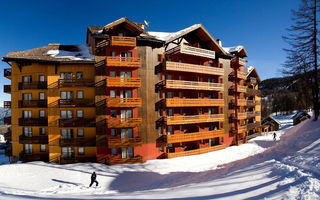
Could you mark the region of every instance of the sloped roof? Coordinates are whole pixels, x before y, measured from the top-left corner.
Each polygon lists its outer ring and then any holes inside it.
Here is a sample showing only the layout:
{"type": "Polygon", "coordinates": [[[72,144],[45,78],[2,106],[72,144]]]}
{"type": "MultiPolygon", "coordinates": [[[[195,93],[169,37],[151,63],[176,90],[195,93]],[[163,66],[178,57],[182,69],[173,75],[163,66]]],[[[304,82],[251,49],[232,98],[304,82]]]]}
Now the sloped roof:
{"type": "Polygon", "coordinates": [[[254,66],[250,66],[246,69],[248,70],[247,74],[247,78],[248,77],[251,75],[255,77],[256,77],[258,82],[261,82],[261,80],[257,72],[255,67],[254,66]]]}
{"type": "Polygon", "coordinates": [[[307,116],[308,116],[312,117],[305,111],[302,110],[298,112],[290,119],[295,119],[303,114],[307,116]]]}
{"type": "Polygon", "coordinates": [[[137,23],[135,23],[131,21],[125,17],[124,17],[122,18],[121,18],[104,26],[104,30],[108,31],[109,30],[114,28],[122,24],[125,24],[125,27],[129,30],[133,32],[137,33],[137,36],[146,31],[141,27],[141,25],[137,23]]]}
{"type": "Polygon", "coordinates": [[[70,63],[68,64],[75,63],[95,63],[94,57],[91,51],[91,47],[86,45],[67,45],[53,44],[49,44],[49,45],[33,49],[22,51],[14,51],[10,52],[1,59],[4,61],[29,61],[42,63],[46,62],[47,63],[70,63]]]}
{"type": "Polygon", "coordinates": [[[223,48],[227,53],[232,54],[238,55],[242,57],[246,57],[248,56],[247,52],[244,47],[245,46],[238,45],[240,46],[227,47],[223,47],[223,48]]]}
{"type": "Polygon", "coordinates": [[[262,120],[264,124],[267,120],[268,119],[270,119],[280,125],[280,122],[274,118],[270,115],[269,116],[262,120]]]}

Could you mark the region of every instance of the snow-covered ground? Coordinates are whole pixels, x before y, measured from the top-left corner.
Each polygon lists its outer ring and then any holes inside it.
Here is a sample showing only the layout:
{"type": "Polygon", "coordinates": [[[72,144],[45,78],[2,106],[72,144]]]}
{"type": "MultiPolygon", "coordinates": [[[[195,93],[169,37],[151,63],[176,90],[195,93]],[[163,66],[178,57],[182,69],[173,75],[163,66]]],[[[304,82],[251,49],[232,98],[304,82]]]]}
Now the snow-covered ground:
{"type": "Polygon", "coordinates": [[[260,136],[251,140],[246,144],[238,147],[234,146],[218,151],[200,155],[162,160],[154,160],[141,164],[108,166],[101,164],[93,163],[61,165],[38,162],[0,165],[0,199],[129,199],[197,199],[201,200],[212,199],[320,199],[320,121],[307,120],[292,128],[292,122],[288,116],[276,118],[282,123],[282,130],[277,131],[277,141],[273,141],[272,135],[260,136]],[[96,187],[88,188],[92,171],[96,171],[100,185],[96,187]]]}

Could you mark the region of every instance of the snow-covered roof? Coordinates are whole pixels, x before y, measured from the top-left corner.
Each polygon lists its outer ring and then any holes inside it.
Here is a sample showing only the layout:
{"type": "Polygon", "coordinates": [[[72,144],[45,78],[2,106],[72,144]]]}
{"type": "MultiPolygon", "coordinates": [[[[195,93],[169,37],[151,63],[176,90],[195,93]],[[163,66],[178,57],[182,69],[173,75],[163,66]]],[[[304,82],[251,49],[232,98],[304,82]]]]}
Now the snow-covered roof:
{"type": "Polygon", "coordinates": [[[63,50],[59,49],[49,50],[46,53],[52,57],[57,58],[66,58],[72,60],[94,60],[94,57],[91,51],[91,47],[87,45],[73,45],[74,48],[71,50],[63,50]]]}
{"type": "Polygon", "coordinates": [[[255,71],[255,74],[257,74],[253,76],[256,76],[258,82],[261,82],[261,80],[258,73],[257,72],[255,67],[254,66],[250,66],[248,67],[247,68],[247,76],[248,78],[251,74],[251,73],[255,71]]]}
{"type": "Polygon", "coordinates": [[[269,116],[262,120],[263,121],[267,120],[269,118],[276,122],[276,123],[280,125],[281,123],[273,117],[270,115],[269,116]]]}
{"type": "Polygon", "coordinates": [[[295,119],[301,115],[303,114],[310,115],[305,111],[302,110],[298,112],[290,119],[295,119]]]}
{"type": "Polygon", "coordinates": [[[244,47],[240,45],[241,46],[227,47],[223,47],[223,49],[227,52],[231,54],[232,53],[236,52],[240,52],[244,47]]]}

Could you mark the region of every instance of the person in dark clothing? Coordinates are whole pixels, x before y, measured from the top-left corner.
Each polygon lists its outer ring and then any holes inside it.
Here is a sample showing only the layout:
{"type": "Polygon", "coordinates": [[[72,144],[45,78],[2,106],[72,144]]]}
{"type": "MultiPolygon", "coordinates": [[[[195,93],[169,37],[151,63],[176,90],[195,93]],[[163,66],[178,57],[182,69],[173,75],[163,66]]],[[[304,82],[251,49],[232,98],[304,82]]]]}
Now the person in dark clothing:
{"type": "Polygon", "coordinates": [[[274,132],[273,135],[273,140],[276,141],[276,132],[274,132]]]}
{"type": "Polygon", "coordinates": [[[98,185],[98,181],[96,181],[96,178],[97,176],[95,172],[93,172],[91,176],[91,182],[89,186],[90,188],[94,182],[95,184],[96,182],[96,188],[98,185]]]}

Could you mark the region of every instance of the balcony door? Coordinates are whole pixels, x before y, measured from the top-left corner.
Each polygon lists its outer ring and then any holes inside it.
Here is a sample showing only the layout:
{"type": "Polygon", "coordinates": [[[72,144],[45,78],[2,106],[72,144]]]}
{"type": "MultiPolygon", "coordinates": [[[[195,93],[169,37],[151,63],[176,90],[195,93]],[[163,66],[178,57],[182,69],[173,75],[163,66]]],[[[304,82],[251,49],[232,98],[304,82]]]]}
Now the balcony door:
{"type": "Polygon", "coordinates": [[[24,119],[28,119],[32,118],[32,111],[30,110],[27,110],[23,111],[23,117],[24,119]]]}
{"type": "Polygon", "coordinates": [[[73,158],[74,156],[74,151],[73,147],[62,147],[62,157],[65,158],[73,158]]]}
{"type": "Polygon", "coordinates": [[[33,152],[33,145],[31,144],[25,144],[24,147],[24,152],[27,154],[32,154],[33,152]]]}
{"type": "Polygon", "coordinates": [[[132,98],[132,91],[130,90],[120,90],[120,98],[132,98]]]}
{"type": "Polygon", "coordinates": [[[60,98],[64,100],[72,100],[73,98],[73,92],[71,91],[61,91],[60,94],[60,98]]]}
{"type": "Polygon", "coordinates": [[[121,148],[122,150],[122,154],[121,155],[122,159],[129,158],[133,158],[134,156],[134,152],[132,147],[124,148],[125,147],[121,148]]]}
{"type": "Polygon", "coordinates": [[[133,138],[133,129],[131,128],[125,129],[127,128],[123,128],[122,130],[121,128],[121,139],[129,138],[133,138]]]}
{"type": "Polygon", "coordinates": [[[32,76],[23,76],[23,82],[26,83],[31,83],[32,81],[32,76]]]}
{"type": "Polygon", "coordinates": [[[72,72],[61,72],[60,75],[60,79],[72,79],[72,72]]]}
{"type": "Polygon", "coordinates": [[[72,110],[61,110],[60,113],[60,118],[63,119],[71,119],[73,117],[73,113],[72,110]]]}
{"type": "Polygon", "coordinates": [[[32,93],[24,93],[23,96],[23,100],[26,101],[31,101],[32,99],[32,93]]]}
{"type": "Polygon", "coordinates": [[[125,121],[125,120],[133,117],[133,113],[132,110],[121,110],[121,121],[125,121]]]}
{"type": "Polygon", "coordinates": [[[73,137],[73,129],[61,129],[61,135],[62,139],[72,139],[73,137]]]}
{"type": "Polygon", "coordinates": [[[121,71],[120,74],[121,81],[123,81],[127,78],[131,78],[132,76],[132,72],[129,72],[121,71]]]}
{"type": "Polygon", "coordinates": [[[23,131],[24,129],[24,136],[31,137],[32,137],[33,133],[32,132],[32,128],[28,127],[24,127],[23,131]]]}

